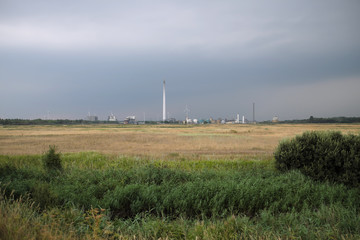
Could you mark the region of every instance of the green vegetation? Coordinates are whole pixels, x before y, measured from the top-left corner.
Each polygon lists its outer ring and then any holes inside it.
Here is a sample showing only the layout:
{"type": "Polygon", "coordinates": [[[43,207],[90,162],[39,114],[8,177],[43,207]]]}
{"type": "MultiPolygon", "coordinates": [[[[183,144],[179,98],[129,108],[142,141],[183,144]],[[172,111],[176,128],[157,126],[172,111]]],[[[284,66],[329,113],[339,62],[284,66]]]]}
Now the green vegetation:
{"type": "Polygon", "coordinates": [[[66,119],[52,120],[34,119],[35,120],[23,119],[0,119],[0,125],[60,125],[67,124],[65,125],[80,124],[93,124],[94,122],[83,120],[70,120],[66,119]]]}
{"type": "Polygon", "coordinates": [[[17,231],[29,238],[46,239],[48,235],[55,239],[65,238],[122,239],[133,238],[134,234],[139,239],[196,239],[233,239],[250,238],[257,239],[292,238],[315,239],[343,238],[356,239],[360,238],[360,189],[347,187],[340,184],[316,182],[296,171],[283,173],[276,171],[272,160],[239,159],[230,161],[214,160],[185,160],[177,154],[171,154],[169,160],[159,160],[109,156],[93,153],[62,154],[61,158],[63,170],[55,175],[49,175],[47,170],[43,166],[43,159],[60,156],[51,147],[45,156],[0,156],[0,216],[3,220],[0,224],[0,238],[16,239],[13,233],[17,231]],[[25,226],[28,231],[20,231],[25,226]]]}
{"type": "Polygon", "coordinates": [[[349,186],[358,187],[360,186],[360,135],[354,135],[352,134],[344,135],[339,132],[306,132],[301,135],[293,139],[281,142],[274,154],[276,161],[276,168],[282,171],[285,171],[293,169],[298,169],[306,175],[316,180],[335,182],[341,183],[349,186]]]}
{"type": "Polygon", "coordinates": [[[55,171],[62,171],[63,169],[60,156],[60,153],[56,153],[56,146],[49,146],[49,148],[48,152],[44,155],[42,159],[44,167],[47,172],[52,173],[55,171]]]}
{"type": "Polygon", "coordinates": [[[320,118],[311,116],[307,119],[295,120],[288,120],[278,122],[280,123],[285,123],[289,124],[298,123],[360,123],[360,117],[338,117],[324,118],[320,118]]]}

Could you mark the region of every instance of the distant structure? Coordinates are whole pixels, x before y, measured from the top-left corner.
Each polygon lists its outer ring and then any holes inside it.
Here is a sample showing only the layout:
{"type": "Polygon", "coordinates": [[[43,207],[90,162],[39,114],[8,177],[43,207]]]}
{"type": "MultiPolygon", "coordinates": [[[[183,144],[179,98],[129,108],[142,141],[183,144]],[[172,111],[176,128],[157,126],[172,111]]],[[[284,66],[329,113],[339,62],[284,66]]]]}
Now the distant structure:
{"type": "Polygon", "coordinates": [[[129,116],[125,118],[124,123],[125,124],[136,124],[136,117],[134,116],[129,116]]]}
{"type": "Polygon", "coordinates": [[[89,111],[89,113],[87,117],[87,121],[89,121],[93,122],[98,121],[98,117],[94,115],[91,115],[89,111]]]}
{"type": "Polygon", "coordinates": [[[166,95],[165,91],[166,93],[165,86],[165,79],[163,82],[163,122],[167,121],[166,120],[166,97],[165,93],[166,95]]]}
{"type": "Polygon", "coordinates": [[[186,104],[185,109],[184,111],[186,115],[185,118],[185,119],[189,119],[189,114],[190,110],[186,104]]]}
{"type": "Polygon", "coordinates": [[[116,122],[117,120],[115,116],[114,116],[112,112],[109,117],[108,115],[108,121],[111,122],[116,122]]]}
{"type": "Polygon", "coordinates": [[[245,124],[245,116],[242,116],[242,124],[245,124]]]}
{"type": "Polygon", "coordinates": [[[237,119],[236,117],[235,123],[239,124],[240,122],[240,116],[241,115],[237,114],[237,119]]]}
{"type": "Polygon", "coordinates": [[[185,120],[185,124],[192,124],[193,122],[193,120],[187,117],[185,120]]]}
{"type": "Polygon", "coordinates": [[[177,120],[174,118],[169,118],[168,117],[167,122],[172,123],[177,123],[177,120]]]}
{"type": "Polygon", "coordinates": [[[278,123],[279,121],[279,120],[278,116],[274,116],[272,120],[273,123],[278,123]]]}

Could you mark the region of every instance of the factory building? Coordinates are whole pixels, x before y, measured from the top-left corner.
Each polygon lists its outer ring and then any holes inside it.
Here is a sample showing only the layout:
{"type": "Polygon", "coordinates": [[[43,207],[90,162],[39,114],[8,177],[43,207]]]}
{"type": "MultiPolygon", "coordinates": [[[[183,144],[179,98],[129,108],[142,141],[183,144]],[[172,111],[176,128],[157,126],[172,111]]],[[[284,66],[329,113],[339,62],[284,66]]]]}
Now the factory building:
{"type": "Polygon", "coordinates": [[[117,120],[117,118],[111,113],[110,117],[109,115],[108,117],[108,121],[111,122],[116,122],[117,120]]]}
{"type": "Polygon", "coordinates": [[[125,124],[136,124],[136,117],[134,116],[129,116],[125,118],[124,123],[125,124]]]}
{"type": "Polygon", "coordinates": [[[274,116],[272,120],[273,123],[278,123],[279,121],[279,120],[278,116],[274,116]]]}
{"type": "Polygon", "coordinates": [[[98,117],[93,115],[89,115],[88,117],[87,115],[87,121],[89,121],[93,122],[98,121],[98,117]]]}

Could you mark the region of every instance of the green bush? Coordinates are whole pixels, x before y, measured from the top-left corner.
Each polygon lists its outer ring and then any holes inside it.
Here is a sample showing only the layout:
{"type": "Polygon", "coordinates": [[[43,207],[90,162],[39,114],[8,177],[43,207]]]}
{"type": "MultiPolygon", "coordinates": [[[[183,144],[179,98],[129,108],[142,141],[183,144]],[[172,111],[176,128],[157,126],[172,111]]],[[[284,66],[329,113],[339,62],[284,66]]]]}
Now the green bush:
{"type": "Polygon", "coordinates": [[[29,190],[31,199],[42,209],[53,207],[54,207],[58,204],[62,204],[58,201],[58,196],[55,195],[51,190],[51,184],[38,181],[34,181],[29,190]]]}
{"type": "Polygon", "coordinates": [[[306,132],[290,140],[286,140],[280,143],[274,154],[276,162],[275,164],[277,169],[281,171],[285,171],[293,169],[299,169],[303,174],[307,175],[316,180],[335,182],[344,184],[348,186],[359,187],[360,185],[360,135],[354,135],[352,134],[344,135],[339,132],[318,132],[306,132]]]}
{"type": "Polygon", "coordinates": [[[50,144],[49,149],[43,157],[42,159],[44,167],[48,172],[52,172],[55,170],[62,171],[63,167],[62,166],[61,158],[60,157],[60,153],[56,153],[56,146],[51,146],[50,144]]]}

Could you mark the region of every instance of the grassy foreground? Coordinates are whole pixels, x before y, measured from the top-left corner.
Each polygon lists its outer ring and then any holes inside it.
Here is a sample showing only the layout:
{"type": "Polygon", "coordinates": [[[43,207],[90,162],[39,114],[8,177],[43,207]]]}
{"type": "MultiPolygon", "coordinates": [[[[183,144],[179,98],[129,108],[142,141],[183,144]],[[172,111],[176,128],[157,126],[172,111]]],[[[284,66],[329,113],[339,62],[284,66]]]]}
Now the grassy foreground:
{"type": "Polygon", "coordinates": [[[8,156],[4,155],[0,156],[0,239],[189,239],[360,239],[360,189],[325,183],[315,182],[295,171],[284,174],[276,171],[271,157],[264,157],[260,160],[248,158],[228,160],[204,159],[185,159],[175,154],[166,160],[134,157],[120,157],[90,152],[66,154],[62,155],[64,170],[60,172],[47,172],[43,168],[40,155],[8,156]]]}

